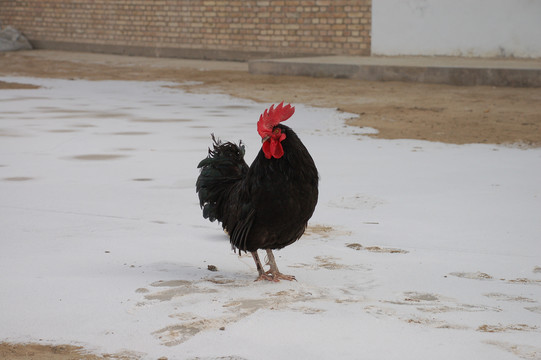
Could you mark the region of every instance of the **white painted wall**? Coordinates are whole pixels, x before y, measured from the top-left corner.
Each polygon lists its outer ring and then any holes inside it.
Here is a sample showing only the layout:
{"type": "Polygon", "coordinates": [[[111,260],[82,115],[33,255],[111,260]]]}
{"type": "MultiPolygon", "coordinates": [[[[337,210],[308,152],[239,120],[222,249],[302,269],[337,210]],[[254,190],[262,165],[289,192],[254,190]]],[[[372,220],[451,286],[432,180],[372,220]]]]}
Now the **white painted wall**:
{"type": "Polygon", "coordinates": [[[372,0],[372,55],[436,55],[486,57],[510,57],[541,58],[541,0],[372,0]]]}

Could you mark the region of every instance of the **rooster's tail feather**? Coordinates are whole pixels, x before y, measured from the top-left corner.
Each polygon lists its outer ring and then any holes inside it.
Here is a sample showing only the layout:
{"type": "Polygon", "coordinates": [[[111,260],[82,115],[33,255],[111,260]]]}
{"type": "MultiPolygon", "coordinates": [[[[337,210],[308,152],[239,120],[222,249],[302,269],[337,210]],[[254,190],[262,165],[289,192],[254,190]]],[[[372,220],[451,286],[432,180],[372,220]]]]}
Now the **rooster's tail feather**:
{"type": "Polygon", "coordinates": [[[203,211],[203,216],[211,221],[217,220],[222,221],[224,214],[224,208],[234,185],[244,178],[249,168],[244,159],[245,149],[243,144],[239,141],[239,145],[229,142],[223,143],[212,135],[213,145],[213,149],[209,149],[208,157],[199,162],[200,174],[196,182],[196,190],[198,194],[201,207],[203,211]]]}

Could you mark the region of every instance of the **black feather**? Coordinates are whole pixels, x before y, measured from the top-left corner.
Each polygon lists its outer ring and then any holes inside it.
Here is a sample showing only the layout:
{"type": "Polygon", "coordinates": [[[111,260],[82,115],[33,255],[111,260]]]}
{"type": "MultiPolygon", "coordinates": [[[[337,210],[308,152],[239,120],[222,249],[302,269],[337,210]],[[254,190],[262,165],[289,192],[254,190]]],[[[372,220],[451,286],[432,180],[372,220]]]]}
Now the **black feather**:
{"type": "Polygon", "coordinates": [[[280,159],[266,159],[261,150],[249,168],[244,159],[245,149],[241,142],[237,145],[230,142],[223,143],[213,137],[213,150],[209,149],[208,157],[199,162],[200,174],[196,183],[196,188],[203,211],[203,216],[211,221],[218,220],[229,235],[232,246],[240,251],[254,251],[258,249],[277,249],[282,248],[298,240],[304,232],[317,203],[318,195],[318,171],[311,156],[294,131],[288,127],[280,124],[276,126],[287,136],[281,143],[285,153],[280,159]]]}

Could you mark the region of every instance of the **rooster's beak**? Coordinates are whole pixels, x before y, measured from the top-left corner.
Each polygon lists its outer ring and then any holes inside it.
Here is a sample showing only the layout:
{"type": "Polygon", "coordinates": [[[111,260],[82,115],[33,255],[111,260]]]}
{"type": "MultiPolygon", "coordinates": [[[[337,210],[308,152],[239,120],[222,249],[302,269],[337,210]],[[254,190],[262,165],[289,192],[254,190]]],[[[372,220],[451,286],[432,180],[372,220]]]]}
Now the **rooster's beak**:
{"type": "Polygon", "coordinates": [[[263,143],[269,139],[270,139],[271,136],[268,135],[266,136],[262,139],[262,143],[263,143]]]}

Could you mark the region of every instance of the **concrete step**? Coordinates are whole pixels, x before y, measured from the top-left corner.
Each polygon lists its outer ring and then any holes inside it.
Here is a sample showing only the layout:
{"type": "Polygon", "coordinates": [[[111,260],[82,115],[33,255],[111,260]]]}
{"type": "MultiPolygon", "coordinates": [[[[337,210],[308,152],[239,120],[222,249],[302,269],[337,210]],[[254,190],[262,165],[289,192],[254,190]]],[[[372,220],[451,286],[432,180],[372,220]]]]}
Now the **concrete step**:
{"type": "Polygon", "coordinates": [[[266,59],[249,61],[249,72],[256,74],[289,75],[298,75],[320,77],[345,78],[372,81],[394,81],[432,83],[467,86],[479,85],[496,86],[529,87],[541,87],[541,59],[499,59],[448,57],[414,57],[410,56],[390,57],[380,57],[325,56],[323,57],[313,57],[278,59],[266,59]]]}

